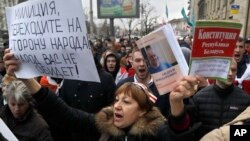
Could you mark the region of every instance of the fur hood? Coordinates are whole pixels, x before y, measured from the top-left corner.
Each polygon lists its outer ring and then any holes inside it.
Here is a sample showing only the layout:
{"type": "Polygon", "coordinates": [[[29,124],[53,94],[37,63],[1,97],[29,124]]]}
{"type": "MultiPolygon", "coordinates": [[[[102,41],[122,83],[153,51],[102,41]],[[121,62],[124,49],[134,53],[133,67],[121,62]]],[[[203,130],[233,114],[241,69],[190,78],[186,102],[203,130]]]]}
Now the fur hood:
{"type": "MultiPolygon", "coordinates": [[[[160,127],[166,123],[166,119],[165,118],[156,107],[153,107],[152,110],[147,113],[135,123],[132,126],[128,133],[131,135],[155,135],[158,131],[160,127]]],[[[96,121],[97,127],[100,132],[100,133],[109,135],[110,136],[120,136],[125,135],[125,132],[122,130],[114,126],[113,121],[113,107],[109,107],[102,109],[96,116],[96,121]]]]}

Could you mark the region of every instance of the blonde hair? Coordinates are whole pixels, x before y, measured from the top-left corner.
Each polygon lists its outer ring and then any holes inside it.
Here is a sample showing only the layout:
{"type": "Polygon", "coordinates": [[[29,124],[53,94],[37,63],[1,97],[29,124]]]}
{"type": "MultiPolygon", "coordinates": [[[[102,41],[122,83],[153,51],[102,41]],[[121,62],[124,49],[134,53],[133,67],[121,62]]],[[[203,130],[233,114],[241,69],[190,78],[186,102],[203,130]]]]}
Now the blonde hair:
{"type": "Polygon", "coordinates": [[[25,85],[22,81],[18,80],[14,80],[10,82],[6,87],[3,93],[3,96],[4,98],[7,102],[8,104],[8,99],[12,97],[17,101],[17,103],[26,101],[27,102],[31,102],[32,98],[32,95],[31,97],[30,93],[25,85]]]}

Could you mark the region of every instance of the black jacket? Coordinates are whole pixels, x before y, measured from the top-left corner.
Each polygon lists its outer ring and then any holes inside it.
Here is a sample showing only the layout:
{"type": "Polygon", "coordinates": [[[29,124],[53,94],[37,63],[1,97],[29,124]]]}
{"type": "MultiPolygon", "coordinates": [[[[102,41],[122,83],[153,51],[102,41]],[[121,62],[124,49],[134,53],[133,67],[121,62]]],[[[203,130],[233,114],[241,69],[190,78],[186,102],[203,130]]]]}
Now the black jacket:
{"type": "MultiPolygon", "coordinates": [[[[86,112],[92,113],[96,113],[113,102],[114,98],[114,93],[116,86],[111,74],[103,70],[99,69],[98,73],[100,78],[101,83],[95,82],[91,82],[76,80],[64,80],[63,84],[59,92],[59,97],[60,97],[70,106],[86,112]]],[[[49,124],[53,130],[52,131],[54,137],[56,141],[65,141],[72,140],[77,141],[81,140],[86,137],[80,134],[76,133],[72,133],[67,129],[58,128],[55,124],[48,121],[49,124]]],[[[84,140],[88,141],[88,137],[84,140]]]]}
{"type": "Polygon", "coordinates": [[[100,69],[99,74],[101,83],[95,82],[91,82],[76,80],[64,80],[63,84],[59,92],[59,97],[60,97],[70,106],[90,113],[94,113],[98,112],[100,109],[109,105],[113,102],[114,98],[114,93],[116,86],[114,81],[111,75],[108,73],[100,69]]]}
{"type": "Polygon", "coordinates": [[[32,108],[28,109],[28,110],[25,115],[22,119],[15,119],[10,110],[7,104],[2,109],[0,116],[9,128],[18,139],[20,141],[53,141],[49,128],[47,124],[41,116],[32,108]]]}
{"type": "Polygon", "coordinates": [[[66,128],[82,134],[87,137],[88,137],[87,141],[98,141],[101,134],[103,138],[104,137],[108,137],[108,141],[123,141],[126,137],[128,141],[169,141],[169,135],[168,129],[165,122],[165,118],[162,116],[157,108],[153,108],[152,111],[148,112],[145,116],[137,121],[130,129],[126,134],[124,131],[113,126],[112,121],[113,115],[111,107],[105,108],[103,109],[95,116],[86,112],[71,108],[64,103],[61,99],[57,97],[45,88],[41,88],[39,92],[33,96],[36,100],[38,105],[37,106],[37,110],[45,117],[52,122],[56,124],[62,128],[66,128]]]}
{"type": "MultiPolygon", "coordinates": [[[[190,130],[190,131],[194,129],[194,132],[189,132],[193,134],[194,138],[193,140],[198,140],[203,136],[210,131],[223,125],[227,123],[235,118],[250,105],[250,96],[245,93],[239,88],[232,85],[226,89],[222,89],[215,84],[216,85],[211,85],[202,89],[190,99],[190,103],[186,106],[186,110],[185,112],[189,114],[191,121],[191,128],[187,129],[190,130]],[[198,128],[197,129],[197,125],[202,125],[198,128]]],[[[172,126],[172,123],[176,123],[176,120],[182,121],[176,117],[170,116],[169,121],[170,119],[170,123],[172,126]]]]}

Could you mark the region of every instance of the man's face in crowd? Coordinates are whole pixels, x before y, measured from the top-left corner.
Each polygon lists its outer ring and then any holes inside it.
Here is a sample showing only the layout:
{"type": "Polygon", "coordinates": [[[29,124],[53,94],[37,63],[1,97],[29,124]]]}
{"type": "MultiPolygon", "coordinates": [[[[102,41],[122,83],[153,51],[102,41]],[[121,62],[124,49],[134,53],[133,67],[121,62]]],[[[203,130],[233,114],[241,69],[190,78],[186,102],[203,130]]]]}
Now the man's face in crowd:
{"type": "Polygon", "coordinates": [[[132,64],[132,60],[133,56],[131,55],[133,55],[131,51],[128,55],[127,60],[130,64],[132,64]]]}
{"type": "Polygon", "coordinates": [[[245,50],[249,50],[247,49],[250,48],[250,42],[246,42],[248,43],[245,43],[245,50]]]}
{"type": "Polygon", "coordinates": [[[127,44],[128,46],[128,40],[124,40],[123,44],[126,46],[127,44]]]}
{"type": "Polygon", "coordinates": [[[126,53],[127,53],[132,50],[132,47],[130,46],[126,46],[126,53]]]}
{"type": "Polygon", "coordinates": [[[107,65],[107,68],[109,72],[114,72],[115,71],[116,61],[115,57],[111,56],[110,55],[107,59],[107,63],[106,61],[107,65]]]}
{"type": "Polygon", "coordinates": [[[220,84],[220,86],[221,86],[225,88],[233,84],[235,80],[237,73],[237,62],[234,60],[232,60],[232,61],[228,75],[228,77],[226,81],[225,82],[221,81],[216,82],[220,84]]]}
{"type": "Polygon", "coordinates": [[[241,61],[243,57],[243,55],[245,52],[244,42],[243,41],[241,42],[237,41],[236,46],[234,50],[234,57],[237,63],[241,61]]]}
{"type": "Polygon", "coordinates": [[[139,79],[143,80],[147,79],[147,78],[149,75],[149,73],[144,59],[140,51],[135,51],[137,52],[134,52],[132,60],[132,66],[135,70],[136,75],[139,79]]]}
{"type": "Polygon", "coordinates": [[[151,50],[153,49],[148,49],[147,52],[148,58],[151,66],[154,67],[158,67],[160,65],[159,62],[157,55],[151,50]]]}
{"type": "Polygon", "coordinates": [[[121,53],[125,53],[126,51],[125,47],[123,45],[120,50],[121,53]]]}
{"type": "Polygon", "coordinates": [[[109,42],[108,44],[107,42],[107,48],[111,50],[113,50],[114,49],[113,44],[109,42]]]}
{"type": "Polygon", "coordinates": [[[233,84],[237,74],[237,63],[234,59],[231,64],[229,72],[227,81],[226,82],[227,85],[229,85],[233,84]]]}

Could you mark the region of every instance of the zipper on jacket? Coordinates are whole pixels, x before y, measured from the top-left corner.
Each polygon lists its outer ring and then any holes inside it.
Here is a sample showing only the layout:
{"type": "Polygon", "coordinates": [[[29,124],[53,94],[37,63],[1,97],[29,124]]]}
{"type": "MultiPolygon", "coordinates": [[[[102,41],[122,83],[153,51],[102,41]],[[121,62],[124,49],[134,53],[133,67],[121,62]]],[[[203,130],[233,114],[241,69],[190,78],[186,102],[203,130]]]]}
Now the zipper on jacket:
{"type": "Polygon", "coordinates": [[[128,138],[128,136],[125,136],[125,141],[129,141],[127,140],[128,138]]]}
{"type": "Polygon", "coordinates": [[[220,109],[221,107],[220,111],[219,124],[219,126],[222,126],[223,124],[223,117],[225,104],[224,100],[222,100],[221,105],[220,109]]]}

